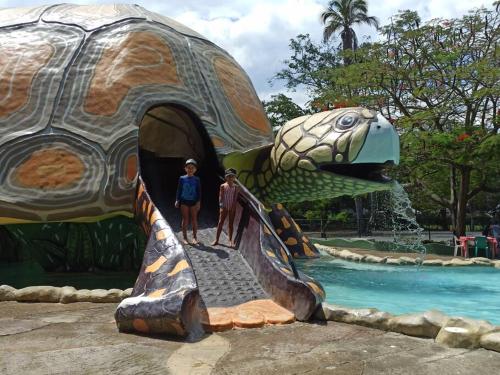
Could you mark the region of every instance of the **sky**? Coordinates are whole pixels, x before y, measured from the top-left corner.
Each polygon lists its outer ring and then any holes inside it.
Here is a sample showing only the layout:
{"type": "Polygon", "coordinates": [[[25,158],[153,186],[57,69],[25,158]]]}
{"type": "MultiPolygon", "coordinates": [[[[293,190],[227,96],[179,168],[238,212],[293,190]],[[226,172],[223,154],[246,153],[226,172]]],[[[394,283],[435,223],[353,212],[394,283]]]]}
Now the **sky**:
{"type": "MultiPolygon", "coordinates": [[[[303,106],[307,99],[307,94],[302,90],[288,92],[279,81],[270,86],[269,81],[284,66],[283,61],[290,56],[289,41],[299,34],[310,34],[313,41],[321,41],[323,26],[320,21],[320,15],[327,5],[328,0],[167,0],[162,2],[145,0],[122,0],[117,2],[138,4],[149,10],[177,20],[201,34],[227,51],[236,59],[249,75],[261,100],[268,100],[273,94],[284,93],[292,98],[297,103],[303,106]]],[[[391,16],[402,10],[409,9],[418,11],[423,21],[435,18],[450,18],[463,16],[470,9],[483,6],[491,7],[492,0],[368,0],[368,14],[377,17],[381,25],[387,24],[391,16]]],[[[0,8],[34,6],[48,3],[47,1],[27,0],[0,0],[0,8]]],[[[375,29],[365,26],[358,27],[354,30],[362,41],[366,36],[376,40],[377,36],[375,29]]],[[[110,3],[110,1],[75,1],[67,0],[63,2],[84,4],[101,3],[110,3]]]]}

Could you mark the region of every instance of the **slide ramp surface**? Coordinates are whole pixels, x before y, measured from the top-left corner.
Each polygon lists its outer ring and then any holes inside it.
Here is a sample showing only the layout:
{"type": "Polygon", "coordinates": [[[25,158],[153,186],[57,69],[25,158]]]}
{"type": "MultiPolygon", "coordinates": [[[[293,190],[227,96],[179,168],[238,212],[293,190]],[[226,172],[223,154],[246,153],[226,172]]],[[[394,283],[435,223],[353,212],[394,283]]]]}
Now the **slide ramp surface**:
{"type": "MultiPolygon", "coordinates": [[[[126,332],[165,333],[183,336],[204,331],[216,331],[235,327],[256,327],[268,323],[280,323],[308,319],[323,299],[325,294],[320,285],[306,275],[296,271],[290,253],[273,230],[265,211],[251,194],[240,196],[235,221],[235,233],[237,237],[237,250],[227,247],[228,240],[223,232],[218,246],[211,246],[216,231],[217,211],[203,206],[199,218],[199,246],[183,245],[180,240],[180,212],[171,205],[162,206],[160,210],[151,199],[141,179],[138,189],[136,204],[136,217],[148,237],[143,263],[131,297],[122,301],[118,307],[115,316],[119,329],[126,332]]],[[[187,235],[191,239],[191,230],[187,235]]]]}
{"type": "MultiPolygon", "coordinates": [[[[211,245],[215,238],[217,223],[217,211],[212,207],[202,207],[199,214],[198,221],[199,228],[197,236],[199,245],[183,245],[188,256],[191,261],[197,281],[202,303],[207,307],[226,307],[239,305],[253,300],[270,298],[268,294],[264,291],[249,265],[239,251],[228,246],[229,242],[225,232],[221,232],[220,244],[215,246],[211,245]]],[[[161,211],[171,224],[179,241],[182,241],[182,235],[179,209],[168,208],[161,211]]],[[[189,227],[188,238],[192,239],[192,232],[189,227]]]]}

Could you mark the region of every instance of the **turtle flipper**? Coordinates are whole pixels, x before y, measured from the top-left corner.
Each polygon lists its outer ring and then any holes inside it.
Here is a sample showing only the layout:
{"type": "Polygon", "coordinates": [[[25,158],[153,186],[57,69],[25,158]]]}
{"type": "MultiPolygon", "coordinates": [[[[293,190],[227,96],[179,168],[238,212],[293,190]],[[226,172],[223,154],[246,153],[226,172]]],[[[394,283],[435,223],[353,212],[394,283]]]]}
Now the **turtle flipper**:
{"type": "Polygon", "coordinates": [[[302,231],[298,224],[293,219],[281,203],[271,204],[272,209],[269,215],[276,232],[287,246],[291,254],[296,258],[315,258],[321,255],[314,245],[302,231]]]}

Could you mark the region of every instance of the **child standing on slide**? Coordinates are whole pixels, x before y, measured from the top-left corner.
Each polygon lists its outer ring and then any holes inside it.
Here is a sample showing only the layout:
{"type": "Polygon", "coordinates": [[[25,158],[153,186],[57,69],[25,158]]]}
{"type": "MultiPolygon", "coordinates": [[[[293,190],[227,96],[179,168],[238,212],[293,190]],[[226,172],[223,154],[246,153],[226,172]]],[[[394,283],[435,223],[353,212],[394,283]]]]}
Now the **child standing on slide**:
{"type": "Polygon", "coordinates": [[[212,244],[213,247],[218,244],[220,236],[226,217],[229,216],[229,220],[228,224],[230,247],[234,247],[235,245],[233,238],[233,227],[237,200],[240,189],[235,183],[236,175],[236,170],[230,168],[225,170],[225,181],[227,181],[220,186],[219,197],[219,205],[220,209],[219,214],[219,218],[215,240],[212,244]]]}
{"type": "Polygon", "coordinates": [[[187,236],[187,228],[189,221],[190,217],[193,234],[193,240],[191,244],[196,245],[198,244],[197,235],[197,216],[200,209],[201,193],[201,185],[199,177],[195,176],[197,168],[197,162],[193,159],[188,159],[185,163],[185,168],[186,175],[180,177],[179,179],[176,198],[175,207],[180,208],[182,216],[182,223],[183,243],[187,245],[189,242],[187,236]]]}

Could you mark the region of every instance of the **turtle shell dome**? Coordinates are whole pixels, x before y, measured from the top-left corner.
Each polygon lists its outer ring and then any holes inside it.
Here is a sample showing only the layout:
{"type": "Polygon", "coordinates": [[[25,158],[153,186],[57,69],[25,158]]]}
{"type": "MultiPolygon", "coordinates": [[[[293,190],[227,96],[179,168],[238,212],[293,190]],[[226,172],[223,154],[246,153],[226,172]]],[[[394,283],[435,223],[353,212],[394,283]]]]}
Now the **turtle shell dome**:
{"type": "Polygon", "coordinates": [[[131,212],[137,172],[139,148],[165,155],[180,157],[200,157],[185,150],[199,143],[208,143],[219,156],[235,151],[244,151],[272,143],[272,131],[261,104],[247,75],[232,57],[197,33],[171,19],[148,11],[138,5],[107,5],[85,6],[63,4],[32,8],[0,9],[0,160],[0,223],[27,221],[55,221],[101,216],[120,211],[131,212]],[[164,132],[168,126],[176,131],[164,132]],[[198,140],[193,133],[201,133],[198,140]]]}

